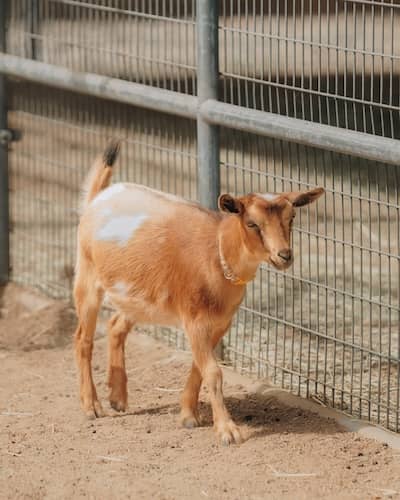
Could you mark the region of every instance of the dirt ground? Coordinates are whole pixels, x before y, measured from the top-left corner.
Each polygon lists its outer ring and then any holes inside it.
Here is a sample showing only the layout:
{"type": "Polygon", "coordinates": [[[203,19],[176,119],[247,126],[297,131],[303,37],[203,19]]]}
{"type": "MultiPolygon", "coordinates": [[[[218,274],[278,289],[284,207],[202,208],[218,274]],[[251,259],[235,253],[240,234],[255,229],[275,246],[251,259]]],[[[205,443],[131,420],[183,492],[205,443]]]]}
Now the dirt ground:
{"type": "MultiPolygon", "coordinates": [[[[88,422],[80,411],[77,394],[77,380],[71,342],[74,325],[73,315],[63,305],[12,285],[5,291],[0,291],[0,497],[6,499],[71,499],[80,498],[103,499],[125,498],[146,499],[311,499],[324,498],[357,499],[400,498],[400,454],[386,445],[345,431],[335,422],[297,408],[285,406],[265,390],[266,384],[249,380],[225,369],[225,392],[227,404],[234,418],[245,430],[246,441],[240,446],[222,447],[217,442],[211,426],[211,414],[205,389],[201,396],[202,427],[192,430],[181,429],[178,424],[179,396],[191,360],[187,353],[175,351],[142,334],[130,334],[126,348],[131,409],[126,413],[118,414],[109,409],[108,417],[88,422]]],[[[100,324],[94,354],[94,374],[100,396],[106,408],[106,341],[104,327],[100,324]]]]}

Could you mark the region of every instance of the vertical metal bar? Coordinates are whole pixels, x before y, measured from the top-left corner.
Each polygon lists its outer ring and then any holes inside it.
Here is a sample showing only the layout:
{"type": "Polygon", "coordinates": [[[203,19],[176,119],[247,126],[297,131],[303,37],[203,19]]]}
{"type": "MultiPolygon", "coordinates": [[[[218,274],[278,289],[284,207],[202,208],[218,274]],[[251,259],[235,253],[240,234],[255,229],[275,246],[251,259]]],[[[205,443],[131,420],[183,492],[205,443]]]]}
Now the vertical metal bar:
{"type": "Polygon", "coordinates": [[[26,14],[28,38],[27,43],[27,56],[31,59],[37,60],[37,49],[38,41],[36,36],[38,32],[38,11],[39,9],[38,0],[31,0],[28,5],[26,14]]]}
{"type": "MultiPolygon", "coordinates": [[[[0,141],[0,285],[7,283],[9,276],[9,197],[8,174],[8,141],[0,141]]],[[[5,76],[0,74],[0,131],[7,129],[6,81],[5,76]]],[[[6,51],[6,0],[0,0],[0,51],[6,51]]]]}
{"type": "MultiPolygon", "coordinates": [[[[199,105],[207,99],[218,99],[218,2],[211,0],[197,0],[197,56],[198,92],[199,105]]],[[[198,196],[201,204],[212,209],[217,208],[217,200],[220,190],[219,151],[219,127],[209,124],[199,117],[197,121],[198,173],[198,196]]]]}

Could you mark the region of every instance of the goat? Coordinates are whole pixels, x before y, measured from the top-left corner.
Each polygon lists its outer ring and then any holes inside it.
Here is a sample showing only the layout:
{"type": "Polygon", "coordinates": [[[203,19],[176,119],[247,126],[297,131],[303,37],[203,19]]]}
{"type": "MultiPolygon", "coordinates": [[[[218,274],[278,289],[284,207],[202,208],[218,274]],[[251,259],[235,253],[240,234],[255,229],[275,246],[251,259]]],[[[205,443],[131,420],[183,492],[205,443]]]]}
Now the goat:
{"type": "Polygon", "coordinates": [[[183,327],[190,341],[193,358],[191,370],[181,397],[181,422],[187,429],[199,425],[198,396],[203,380],[209,389],[215,430],[223,444],[243,441],[240,429],[232,420],[224,403],[222,391],[222,375],[213,349],[229,328],[234,314],[243,299],[246,283],[253,279],[260,263],[264,261],[282,271],[292,264],[291,233],[295,210],[316,200],[325,192],[321,187],[304,192],[291,192],[279,194],[249,194],[238,198],[224,193],[218,199],[219,212],[208,210],[196,203],[137,184],[117,183],[109,187],[113,166],[118,155],[119,143],[113,141],[94,165],[88,178],[78,233],[78,246],[74,296],[78,320],[75,338],[76,357],[80,376],[80,394],[83,410],[90,419],[104,415],[92,377],[91,363],[94,333],[98,313],[105,293],[116,311],[108,324],[108,378],[110,406],[118,411],[125,411],[127,406],[127,380],[124,349],[127,334],[135,324],[157,324],[183,327]]]}

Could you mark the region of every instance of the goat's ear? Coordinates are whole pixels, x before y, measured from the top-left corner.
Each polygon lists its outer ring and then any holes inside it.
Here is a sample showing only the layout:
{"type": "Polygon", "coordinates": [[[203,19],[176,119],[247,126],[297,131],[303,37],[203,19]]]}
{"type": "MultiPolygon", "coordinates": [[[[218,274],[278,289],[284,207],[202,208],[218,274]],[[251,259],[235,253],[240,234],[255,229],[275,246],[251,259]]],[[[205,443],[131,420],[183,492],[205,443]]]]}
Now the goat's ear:
{"type": "Polygon", "coordinates": [[[235,198],[228,194],[223,194],[219,196],[218,201],[218,206],[221,211],[232,213],[242,214],[244,210],[244,207],[242,203],[239,199],[235,198]]]}
{"type": "Polygon", "coordinates": [[[296,207],[301,207],[309,204],[317,200],[325,191],[323,188],[317,188],[304,192],[295,192],[285,193],[282,195],[296,207]]]}

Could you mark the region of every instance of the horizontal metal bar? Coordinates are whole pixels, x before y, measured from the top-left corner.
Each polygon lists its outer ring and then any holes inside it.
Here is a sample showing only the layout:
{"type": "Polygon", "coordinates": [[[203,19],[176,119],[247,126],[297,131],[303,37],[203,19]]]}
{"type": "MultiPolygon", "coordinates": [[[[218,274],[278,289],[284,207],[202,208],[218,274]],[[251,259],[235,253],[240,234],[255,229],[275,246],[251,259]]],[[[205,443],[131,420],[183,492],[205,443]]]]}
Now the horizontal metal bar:
{"type": "Polygon", "coordinates": [[[89,73],[77,72],[67,68],[1,53],[0,58],[0,72],[9,76],[20,78],[76,92],[93,95],[102,98],[109,99],[175,115],[195,119],[197,115],[197,98],[192,96],[171,91],[100,75],[89,73]]]}
{"type": "Polygon", "coordinates": [[[206,100],[200,106],[196,97],[171,91],[90,73],[81,73],[66,68],[6,54],[0,52],[0,72],[7,75],[61,88],[167,113],[194,119],[199,116],[210,123],[283,140],[376,161],[400,165],[400,141],[297,119],[262,111],[254,110],[230,104],[226,104],[213,99],[206,100]]]}
{"type": "Polygon", "coordinates": [[[202,116],[211,123],[287,141],[294,142],[339,153],[347,154],[371,160],[400,165],[400,141],[316,123],[283,116],[277,114],[245,108],[212,100],[208,100],[202,104],[200,111],[202,116]]]}

